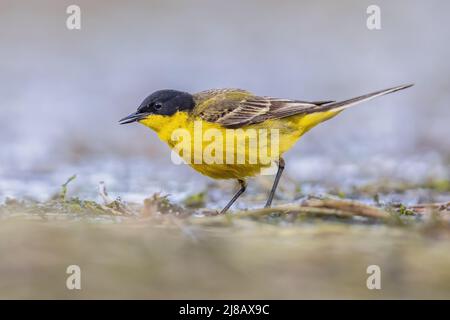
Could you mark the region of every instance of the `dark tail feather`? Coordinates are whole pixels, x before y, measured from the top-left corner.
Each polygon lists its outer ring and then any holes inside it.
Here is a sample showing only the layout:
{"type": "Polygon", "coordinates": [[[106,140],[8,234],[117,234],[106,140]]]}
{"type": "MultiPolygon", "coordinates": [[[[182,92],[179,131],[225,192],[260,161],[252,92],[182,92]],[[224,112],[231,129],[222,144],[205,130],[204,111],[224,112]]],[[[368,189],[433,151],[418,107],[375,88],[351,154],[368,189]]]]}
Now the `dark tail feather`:
{"type": "Polygon", "coordinates": [[[377,97],[405,89],[413,86],[413,84],[407,84],[409,85],[404,85],[391,88],[375,92],[357,97],[343,101],[324,105],[318,108],[315,112],[319,112],[331,110],[342,110],[360,103],[363,102],[368,101],[377,97]]]}
{"type": "Polygon", "coordinates": [[[327,100],[325,101],[317,101],[309,102],[312,104],[319,105],[319,106],[331,103],[336,102],[335,100],[327,100]]]}

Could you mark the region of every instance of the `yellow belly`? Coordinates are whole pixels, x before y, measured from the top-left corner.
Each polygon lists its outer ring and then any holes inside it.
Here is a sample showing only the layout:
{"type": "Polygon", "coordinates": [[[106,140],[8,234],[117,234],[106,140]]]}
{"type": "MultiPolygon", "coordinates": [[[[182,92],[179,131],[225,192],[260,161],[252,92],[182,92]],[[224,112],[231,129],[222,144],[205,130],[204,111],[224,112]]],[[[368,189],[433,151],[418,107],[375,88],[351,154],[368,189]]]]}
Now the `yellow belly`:
{"type": "Polygon", "coordinates": [[[139,122],[154,130],[162,141],[166,142],[173,151],[177,154],[188,164],[198,172],[215,179],[242,179],[260,174],[262,170],[269,167],[284,153],[289,150],[304,133],[319,123],[329,119],[340,112],[328,111],[306,115],[297,115],[281,119],[270,120],[257,124],[249,125],[239,129],[226,129],[217,124],[204,121],[198,118],[194,119],[185,112],[178,112],[171,116],[151,115],[139,122]]]}

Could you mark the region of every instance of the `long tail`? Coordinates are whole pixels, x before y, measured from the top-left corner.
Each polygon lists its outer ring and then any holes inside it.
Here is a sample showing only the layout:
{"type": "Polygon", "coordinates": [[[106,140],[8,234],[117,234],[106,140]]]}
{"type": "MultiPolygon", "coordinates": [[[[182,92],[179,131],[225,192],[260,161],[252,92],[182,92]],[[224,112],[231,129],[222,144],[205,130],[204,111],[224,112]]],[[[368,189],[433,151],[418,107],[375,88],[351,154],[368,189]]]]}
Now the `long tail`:
{"type": "Polygon", "coordinates": [[[377,97],[405,89],[413,86],[413,84],[407,84],[409,85],[404,85],[382,90],[364,95],[343,101],[323,105],[316,110],[320,112],[323,111],[333,110],[340,111],[360,103],[371,100],[377,97]]]}

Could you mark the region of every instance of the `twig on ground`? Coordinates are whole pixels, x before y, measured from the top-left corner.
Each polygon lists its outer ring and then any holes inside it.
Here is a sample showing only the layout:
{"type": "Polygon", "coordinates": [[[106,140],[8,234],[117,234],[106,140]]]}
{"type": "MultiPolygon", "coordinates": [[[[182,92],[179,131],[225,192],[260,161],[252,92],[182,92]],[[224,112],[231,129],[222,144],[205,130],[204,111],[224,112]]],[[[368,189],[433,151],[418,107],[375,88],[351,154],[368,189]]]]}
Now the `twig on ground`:
{"type": "Polygon", "coordinates": [[[346,200],[324,199],[311,199],[305,200],[302,204],[302,206],[318,208],[329,208],[336,209],[351,213],[353,215],[363,216],[365,217],[382,219],[386,219],[390,217],[389,213],[385,211],[375,207],[363,204],[359,202],[346,200]]]}
{"type": "Polygon", "coordinates": [[[322,199],[310,199],[312,200],[307,200],[300,204],[292,204],[276,206],[271,208],[265,208],[242,211],[227,215],[219,215],[202,221],[214,221],[221,220],[225,218],[230,220],[238,218],[244,218],[248,217],[259,218],[267,216],[271,214],[299,214],[309,216],[332,216],[342,218],[351,218],[356,216],[360,216],[373,219],[389,220],[392,216],[387,212],[377,208],[353,201],[322,199]]]}

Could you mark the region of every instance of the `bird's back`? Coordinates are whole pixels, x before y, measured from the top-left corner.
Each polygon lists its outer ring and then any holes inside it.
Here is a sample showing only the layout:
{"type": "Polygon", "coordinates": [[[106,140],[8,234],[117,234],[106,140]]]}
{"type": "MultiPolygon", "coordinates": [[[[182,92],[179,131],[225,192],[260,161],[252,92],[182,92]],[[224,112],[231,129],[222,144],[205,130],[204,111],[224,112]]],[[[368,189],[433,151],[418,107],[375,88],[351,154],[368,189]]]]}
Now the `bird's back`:
{"type": "Polygon", "coordinates": [[[223,89],[213,89],[200,92],[193,95],[196,105],[193,114],[200,117],[206,121],[215,122],[221,118],[234,110],[239,106],[240,102],[254,95],[246,90],[227,88],[223,89]]]}

